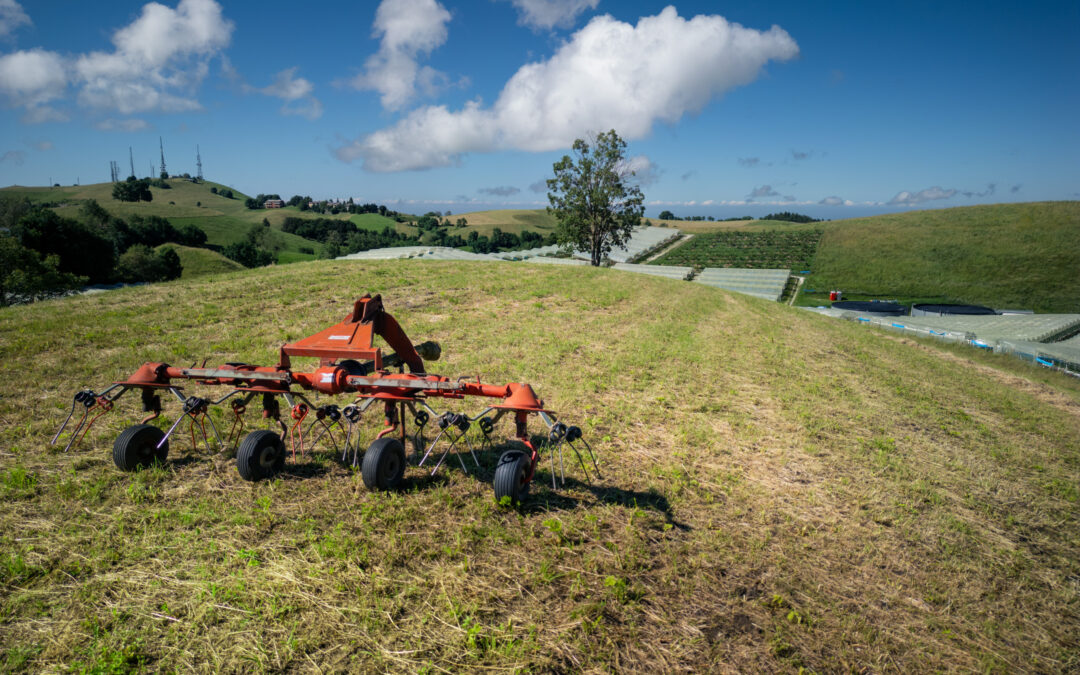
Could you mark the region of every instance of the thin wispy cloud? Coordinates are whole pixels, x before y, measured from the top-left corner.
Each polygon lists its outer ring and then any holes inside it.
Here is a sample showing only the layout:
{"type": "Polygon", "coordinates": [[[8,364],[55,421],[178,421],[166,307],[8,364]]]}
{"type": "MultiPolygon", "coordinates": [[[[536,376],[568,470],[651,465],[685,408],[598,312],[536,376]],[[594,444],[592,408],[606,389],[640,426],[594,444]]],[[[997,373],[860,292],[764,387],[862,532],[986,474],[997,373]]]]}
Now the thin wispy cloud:
{"type": "Polygon", "coordinates": [[[477,191],[478,193],[490,196],[510,196],[520,192],[519,188],[511,186],[498,186],[494,187],[489,187],[479,188],[477,191]]]}
{"type": "Polygon", "coordinates": [[[771,185],[763,185],[753,189],[747,199],[755,199],[763,197],[768,197],[779,196],[780,193],[774,189],[771,185]]]}
{"type": "Polygon", "coordinates": [[[626,159],[619,165],[615,168],[619,173],[628,177],[629,181],[643,187],[655,184],[660,178],[663,171],[645,155],[638,155],[626,159]]]}
{"type": "Polygon", "coordinates": [[[931,201],[950,199],[958,193],[957,189],[945,189],[938,186],[934,186],[926,189],[915,192],[907,191],[901,191],[888,202],[889,205],[915,205],[931,201]]]}
{"type": "Polygon", "coordinates": [[[966,198],[980,198],[994,195],[996,191],[996,183],[988,183],[985,190],[980,192],[970,191],[963,191],[959,193],[966,198]]]}
{"type": "Polygon", "coordinates": [[[18,166],[20,166],[24,164],[26,157],[25,151],[19,150],[9,150],[0,155],[0,163],[10,162],[18,166]]]}
{"type": "Polygon", "coordinates": [[[830,196],[824,198],[818,202],[819,205],[828,206],[850,206],[854,204],[853,202],[844,199],[838,196],[830,196]]]}
{"type": "Polygon", "coordinates": [[[265,87],[253,90],[261,94],[281,99],[285,102],[279,112],[284,115],[298,115],[310,120],[318,119],[323,113],[323,106],[319,99],[313,95],[314,85],[308,80],[302,77],[297,77],[298,67],[294,66],[277,73],[272,83],[265,87]]]}
{"type": "Polygon", "coordinates": [[[96,129],[103,131],[135,132],[148,129],[150,125],[146,120],[136,118],[116,119],[111,118],[101,120],[94,124],[96,129]]]}
{"type": "Polygon", "coordinates": [[[9,37],[18,27],[25,25],[30,25],[32,22],[20,4],[14,0],[0,0],[0,39],[9,37]]]}

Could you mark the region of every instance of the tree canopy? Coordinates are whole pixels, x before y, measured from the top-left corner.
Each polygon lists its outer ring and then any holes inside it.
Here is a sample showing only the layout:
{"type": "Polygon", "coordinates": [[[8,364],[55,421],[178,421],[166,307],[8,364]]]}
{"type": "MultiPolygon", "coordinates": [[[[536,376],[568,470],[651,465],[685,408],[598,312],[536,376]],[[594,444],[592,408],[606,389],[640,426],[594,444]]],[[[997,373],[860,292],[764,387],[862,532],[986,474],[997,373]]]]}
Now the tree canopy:
{"type": "Polygon", "coordinates": [[[150,202],[153,198],[150,188],[150,182],[146,179],[136,179],[130,176],[126,181],[114,183],[112,194],[114,199],[131,202],[144,201],[150,202]]]}
{"type": "Polygon", "coordinates": [[[644,198],[639,186],[629,181],[635,173],[628,168],[624,155],[626,144],[613,129],[599,134],[593,139],[576,139],[572,147],[574,157],[567,155],[553,165],[555,177],[547,180],[549,205],[548,210],[559,221],[556,233],[560,244],[589,251],[591,264],[597,267],[614,247],[624,247],[634,228],[640,224],[644,211],[644,198]]]}

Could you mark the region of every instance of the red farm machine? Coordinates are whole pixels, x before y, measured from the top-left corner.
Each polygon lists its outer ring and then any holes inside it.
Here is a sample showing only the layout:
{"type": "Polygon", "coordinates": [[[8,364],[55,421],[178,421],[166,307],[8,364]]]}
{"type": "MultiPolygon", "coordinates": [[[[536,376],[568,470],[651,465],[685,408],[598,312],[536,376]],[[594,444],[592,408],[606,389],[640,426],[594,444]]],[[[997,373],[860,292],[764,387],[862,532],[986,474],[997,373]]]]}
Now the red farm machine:
{"type": "Polygon", "coordinates": [[[405,444],[412,441],[418,466],[425,466],[441,439],[445,446],[431,473],[437,471],[455,445],[462,468],[467,471],[462,451],[465,446],[479,467],[475,449],[466,434],[475,422],[482,434],[478,450],[495,449],[491,436],[497,423],[508,414],[513,420],[513,437],[525,447],[504,450],[497,460],[493,481],[496,500],[520,502],[526,495],[543,451],[550,455],[553,487],[556,479],[556,458],[565,483],[563,448],[570,446],[588,480],[584,454],[599,475],[595,457],[579,428],[559,423],[527,383],[493,385],[463,378],[455,380],[427,373],[424,359],[437,360],[441,349],[433,341],[414,346],[395,319],[384,310],[380,295],[365,295],[356,301],[351,312],[336,325],[280,348],[278,365],[269,367],[230,362],[218,367],[175,367],[164,363],[146,362],[125,381],[116,382],[99,393],[86,389],[75,394],[72,409],[52,441],[54,445],[81,406],[82,414],[64,449],[70,449],[127,390],[140,390],[145,419],[121,432],[112,446],[115,466],[127,472],[166,460],[170,438],[186,418],[193,446],[199,434],[209,449],[208,424],[219,445],[231,448],[237,441],[236,464],[241,477],[252,482],[273,476],[284,468],[288,453],[294,458],[326,437],[345,462],[351,448],[353,466],[359,465],[364,483],[369,489],[390,490],[401,484],[407,464],[405,444]],[[439,399],[460,399],[476,395],[496,400],[475,416],[434,410],[429,403],[439,399]],[[361,456],[358,424],[366,410],[380,403],[385,425],[361,456]],[[166,432],[148,423],[162,414],[161,393],[172,394],[183,409],[166,432]],[[247,406],[257,397],[261,400],[262,417],[277,429],[258,429],[243,435],[247,406]],[[189,380],[201,385],[226,388],[229,392],[217,399],[184,394],[175,380],[189,380]],[[227,403],[232,423],[225,441],[208,413],[211,407],[227,403]],[[304,392],[353,397],[349,405],[314,405],[304,392]],[[547,428],[542,441],[534,443],[526,428],[529,416],[538,416],[547,428]],[[308,373],[292,369],[292,357],[318,358],[318,367],[308,373]],[[395,353],[384,357],[380,348],[372,346],[378,334],[395,353]],[[425,441],[424,428],[432,421],[439,428],[429,446],[425,441]],[[411,437],[406,430],[407,413],[416,427],[411,437]],[[283,414],[279,398],[290,408],[283,414]]]}

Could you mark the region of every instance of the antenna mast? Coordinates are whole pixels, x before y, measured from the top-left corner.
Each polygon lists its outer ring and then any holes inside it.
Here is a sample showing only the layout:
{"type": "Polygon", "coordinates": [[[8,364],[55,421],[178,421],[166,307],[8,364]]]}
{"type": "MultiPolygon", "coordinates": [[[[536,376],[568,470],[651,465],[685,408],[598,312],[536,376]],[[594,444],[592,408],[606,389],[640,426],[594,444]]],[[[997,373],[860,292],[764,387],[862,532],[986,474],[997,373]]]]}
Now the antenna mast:
{"type": "Polygon", "coordinates": [[[201,155],[199,150],[199,146],[197,144],[197,177],[199,181],[203,181],[203,172],[201,159],[201,155]]]}
{"type": "Polygon", "coordinates": [[[164,154],[162,137],[159,136],[159,144],[161,159],[160,165],[161,167],[161,178],[167,178],[168,174],[167,174],[165,158],[164,154]]]}
{"type": "Polygon", "coordinates": [[[131,172],[130,175],[131,177],[135,177],[135,173],[133,159],[133,155],[131,146],[129,146],[129,159],[131,172]]]}

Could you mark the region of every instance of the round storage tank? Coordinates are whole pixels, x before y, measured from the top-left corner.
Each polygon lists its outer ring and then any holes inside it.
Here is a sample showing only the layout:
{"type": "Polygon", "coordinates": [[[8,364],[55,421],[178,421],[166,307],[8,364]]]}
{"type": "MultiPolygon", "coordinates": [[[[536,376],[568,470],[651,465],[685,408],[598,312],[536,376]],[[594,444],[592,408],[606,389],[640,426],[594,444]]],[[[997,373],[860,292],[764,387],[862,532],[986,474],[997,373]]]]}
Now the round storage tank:
{"type": "Polygon", "coordinates": [[[906,306],[894,302],[872,301],[841,301],[830,304],[832,308],[837,309],[853,311],[863,315],[887,317],[903,316],[907,314],[908,310],[906,306]]]}
{"type": "Polygon", "coordinates": [[[965,316],[980,315],[997,315],[996,311],[988,307],[972,305],[950,304],[917,304],[912,306],[911,311],[911,316],[950,316],[961,315],[965,316]]]}

